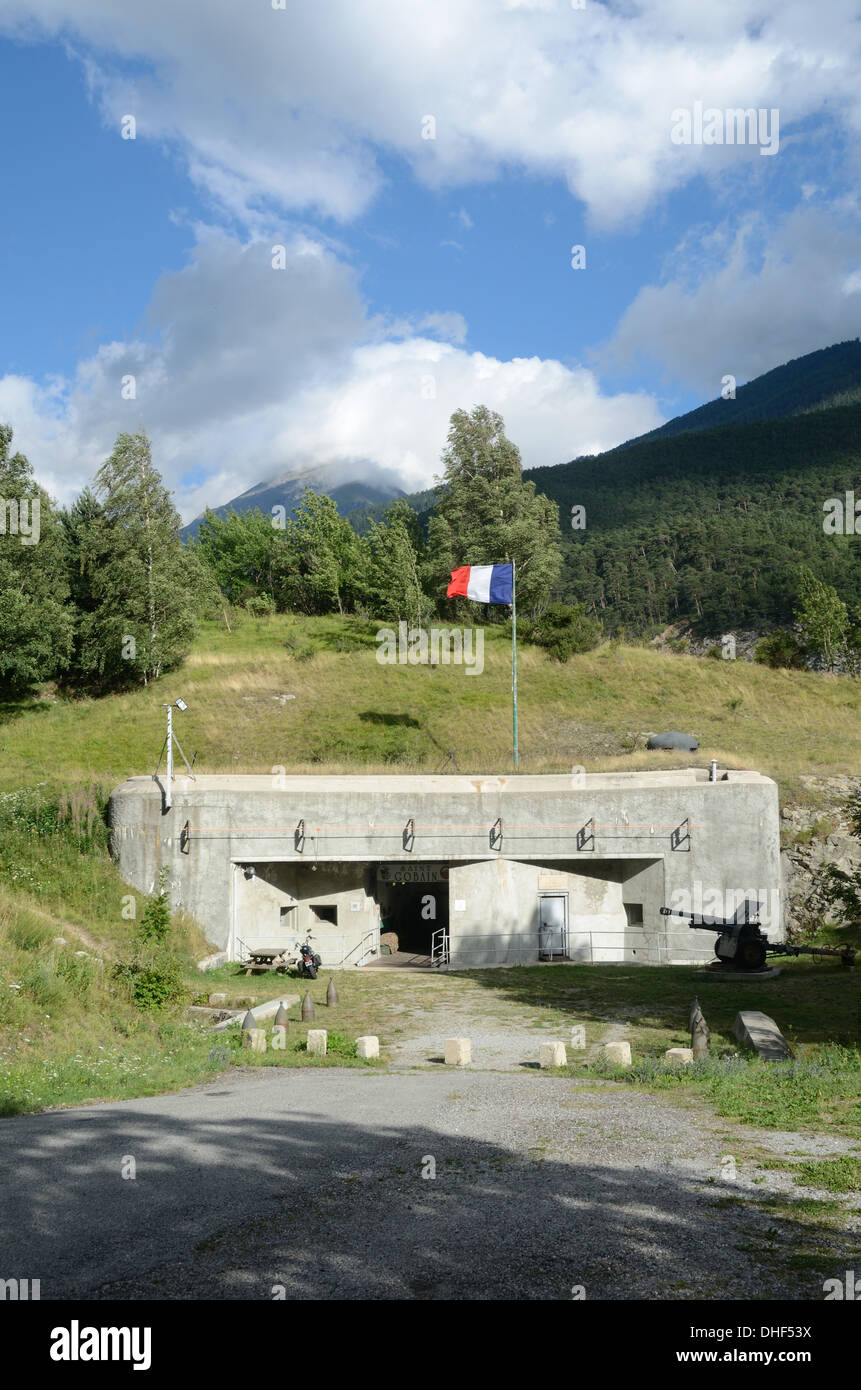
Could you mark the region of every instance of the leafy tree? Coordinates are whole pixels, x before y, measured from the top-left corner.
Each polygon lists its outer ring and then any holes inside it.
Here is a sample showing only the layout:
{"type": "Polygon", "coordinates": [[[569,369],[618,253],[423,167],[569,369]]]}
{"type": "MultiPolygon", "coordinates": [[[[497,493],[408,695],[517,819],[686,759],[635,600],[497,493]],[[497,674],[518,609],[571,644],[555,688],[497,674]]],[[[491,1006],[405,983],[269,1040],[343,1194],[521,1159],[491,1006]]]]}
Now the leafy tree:
{"type": "Polygon", "coordinates": [[[12,427],[0,424],[0,620],[3,634],[0,643],[0,681],[11,688],[23,688],[34,682],[57,676],[70,666],[74,637],[74,612],[69,605],[66,548],[62,525],[47,493],[37,485],[29,461],[19,452],[11,455],[12,427]]]}
{"type": "Polygon", "coordinates": [[[316,493],[309,488],[304,493],[299,505],[287,520],[284,545],[275,554],[275,596],[279,607],[310,614],[326,613],[336,610],[341,614],[353,607],[363,583],[364,553],[358,537],[348,521],[339,514],[336,504],[330,497],[316,493]]]}
{"type": "Polygon", "coordinates": [[[843,650],[843,655],[847,672],[855,677],[861,677],[861,606],[851,612],[843,650]]]}
{"type": "Polygon", "coordinates": [[[847,606],[832,587],[816,578],[810,569],[805,567],[800,571],[799,604],[796,614],[804,640],[811,649],[821,654],[829,670],[833,670],[836,657],[845,640],[848,629],[848,611],[847,606]]]}
{"type": "Polygon", "coordinates": [[[430,593],[444,594],[451,570],[462,565],[515,562],[518,609],[527,617],[537,617],[546,605],[561,568],[558,507],[545,496],[536,494],[534,482],[523,480],[520,452],[505,435],[503,417],[480,404],[469,413],[461,409],[453,414],[443,456],[444,474],[438,485],[436,507],[429,524],[426,581],[430,593]]]}
{"type": "Polygon", "coordinates": [[[208,509],[199,529],[197,540],[190,548],[197,550],[214,574],[222,592],[231,603],[244,603],[249,597],[264,593],[273,594],[276,582],[277,554],[284,545],[284,532],[273,526],[271,517],[264,515],[258,508],[240,513],[232,509],[222,518],[208,509]]]}
{"type": "Polygon", "coordinates": [[[196,634],[196,582],[202,582],[202,571],[183,546],[180,536],[180,518],[152,460],[150,443],[145,433],[119,435],[111,455],[96,475],[95,489],[103,510],[87,525],[80,542],[92,566],[90,584],[96,607],[82,619],[80,664],[83,672],[100,677],[104,683],[135,677],[145,684],[184,659],[196,634]]]}
{"type": "Polygon", "coordinates": [[[368,556],[367,576],[364,588],[364,601],[374,615],[391,622],[407,621],[418,624],[428,615],[431,606],[423,591],[419,572],[420,556],[423,546],[421,532],[416,515],[402,498],[387,507],[383,523],[371,522],[365,542],[368,556]]]}
{"type": "Polygon", "coordinates": [[[88,544],[104,514],[104,507],[88,486],[70,507],[60,513],[60,519],[64,532],[68,565],[70,596],[77,610],[81,613],[93,612],[98,605],[92,590],[92,577],[95,559],[89,554],[88,544]]]}

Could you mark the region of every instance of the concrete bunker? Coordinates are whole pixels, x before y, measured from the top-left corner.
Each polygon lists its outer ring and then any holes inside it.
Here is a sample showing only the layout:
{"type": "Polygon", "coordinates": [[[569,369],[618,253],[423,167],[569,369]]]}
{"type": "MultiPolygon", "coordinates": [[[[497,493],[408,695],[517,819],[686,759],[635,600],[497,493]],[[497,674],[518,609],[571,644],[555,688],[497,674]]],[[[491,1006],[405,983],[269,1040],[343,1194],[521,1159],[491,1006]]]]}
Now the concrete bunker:
{"type": "MultiPolygon", "coordinates": [[[[181,777],[176,779],[167,811],[161,784],[153,778],[132,778],[112,793],[110,809],[113,851],[124,879],[151,893],[162,865],[168,865],[173,902],[191,912],[214,944],[236,960],[254,946],[295,946],[310,934],[328,967],[363,966],[380,959],[380,933],[396,931],[402,951],[460,968],[553,961],[672,963],[711,959],[712,939],[660,914],[660,906],[714,891],[730,893],[751,885],[772,904],[779,901],[778,788],[756,772],[729,772],[712,782],[706,768],[648,773],[510,777],[414,776],[181,777]]],[[[768,921],[769,935],[777,936],[780,922],[768,921]]]]}

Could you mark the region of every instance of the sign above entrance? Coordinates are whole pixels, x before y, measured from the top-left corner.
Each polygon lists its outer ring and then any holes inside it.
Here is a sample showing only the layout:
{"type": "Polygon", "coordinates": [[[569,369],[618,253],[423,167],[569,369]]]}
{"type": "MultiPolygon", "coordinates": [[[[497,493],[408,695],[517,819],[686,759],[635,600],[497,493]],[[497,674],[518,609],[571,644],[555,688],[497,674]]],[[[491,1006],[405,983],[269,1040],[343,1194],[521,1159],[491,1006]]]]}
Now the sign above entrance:
{"type": "Polygon", "coordinates": [[[378,880],[382,882],[427,883],[444,881],[448,879],[448,867],[438,863],[417,862],[379,864],[378,868],[378,880]]]}

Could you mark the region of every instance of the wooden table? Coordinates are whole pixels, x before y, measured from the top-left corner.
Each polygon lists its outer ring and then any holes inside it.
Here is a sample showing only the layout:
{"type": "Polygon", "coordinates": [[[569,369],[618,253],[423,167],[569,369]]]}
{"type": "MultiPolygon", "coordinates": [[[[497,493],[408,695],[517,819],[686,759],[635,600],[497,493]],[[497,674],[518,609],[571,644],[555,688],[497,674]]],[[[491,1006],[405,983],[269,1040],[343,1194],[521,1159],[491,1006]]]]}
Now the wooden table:
{"type": "Polygon", "coordinates": [[[250,950],[249,958],[245,963],[245,975],[270,971],[276,971],[286,969],[288,964],[287,947],[256,947],[250,950]]]}

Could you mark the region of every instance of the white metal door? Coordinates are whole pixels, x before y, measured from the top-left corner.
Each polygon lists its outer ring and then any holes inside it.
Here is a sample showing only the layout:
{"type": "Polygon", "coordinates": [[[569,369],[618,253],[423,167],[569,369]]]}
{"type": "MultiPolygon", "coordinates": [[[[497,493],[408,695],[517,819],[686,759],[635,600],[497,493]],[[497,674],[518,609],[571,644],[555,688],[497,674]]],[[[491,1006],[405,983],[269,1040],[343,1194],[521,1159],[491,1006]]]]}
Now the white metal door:
{"type": "Polygon", "coordinates": [[[539,897],[539,955],[542,960],[565,956],[566,952],[568,894],[551,895],[546,894],[539,897]]]}

